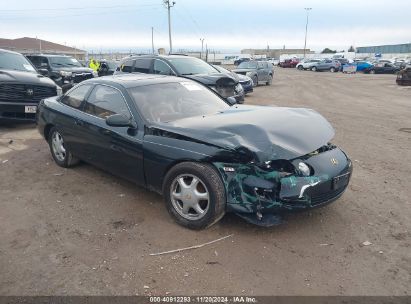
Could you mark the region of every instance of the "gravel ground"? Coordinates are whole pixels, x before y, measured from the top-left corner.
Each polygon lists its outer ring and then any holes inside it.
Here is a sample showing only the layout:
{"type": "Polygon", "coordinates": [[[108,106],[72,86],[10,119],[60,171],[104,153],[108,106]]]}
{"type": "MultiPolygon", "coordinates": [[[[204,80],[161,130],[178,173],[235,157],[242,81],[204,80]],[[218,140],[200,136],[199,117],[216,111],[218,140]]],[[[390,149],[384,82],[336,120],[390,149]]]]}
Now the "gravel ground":
{"type": "Polygon", "coordinates": [[[245,99],[248,104],[313,108],[325,116],[337,130],[334,143],[341,146],[354,161],[354,173],[349,188],[340,200],[326,207],[312,212],[287,216],[285,224],[270,228],[262,228],[251,225],[233,215],[226,215],[218,224],[204,231],[190,231],[175,224],[166,212],[162,197],[85,164],[66,170],[55,165],[46,144],[33,126],[0,126],[0,295],[203,295],[207,294],[242,295],[411,295],[411,183],[410,179],[411,167],[411,87],[397,87],[394,75],[347,75],[340,73],[299,72],[293,69],[276,69],[273,85],[259,87],[245,99]],[[204,243],[231,234],[230,238],[195,250],[154,257],[148,254],[204,243]],[[372,243],[364,247],[363,242],[372,243]]]}

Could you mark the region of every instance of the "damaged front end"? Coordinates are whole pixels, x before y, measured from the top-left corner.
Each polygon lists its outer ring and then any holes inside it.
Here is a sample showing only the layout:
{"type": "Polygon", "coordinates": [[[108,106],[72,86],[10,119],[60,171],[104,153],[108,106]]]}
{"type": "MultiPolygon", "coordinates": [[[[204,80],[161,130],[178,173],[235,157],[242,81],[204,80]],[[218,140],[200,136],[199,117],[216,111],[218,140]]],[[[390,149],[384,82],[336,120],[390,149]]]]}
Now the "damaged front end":
{"type": "Polygon", "coordinates": [[[227,211],[234,212],[242,217],[255,224],[266,226],[281,223],[278,215],[282,212],[304,210],[318,207],[328,204],[340,197],[347,187],[352,171],[352,164],[344,152],[332,144],[328,144],[312,152],[290,160],[284,159],[277,159],[261,163],[251,162],[242,164],[217,162],[213,163],[220,173],[225,186],[227,197],[227,211]]]}

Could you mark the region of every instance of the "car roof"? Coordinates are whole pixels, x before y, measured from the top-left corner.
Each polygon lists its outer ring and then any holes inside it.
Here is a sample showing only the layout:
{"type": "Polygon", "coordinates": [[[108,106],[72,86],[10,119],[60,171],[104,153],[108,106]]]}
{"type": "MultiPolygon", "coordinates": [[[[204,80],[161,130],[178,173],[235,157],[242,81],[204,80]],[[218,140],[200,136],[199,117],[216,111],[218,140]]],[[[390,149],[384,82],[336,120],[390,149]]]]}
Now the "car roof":
{"type": "Polygon", "coordinates": [[[121,74],[90,79],[81,83],[87,83],[92,82],[90,83],[113,84],[117,84],[122,86],[127,89],[130,88],[148,85],[163,83],[177,82],[188,81],[192,81],[192,80],[179,77],[169,76],[164,75],[144,74],[143,73],[139,74],[135,74],[129,73],[131,74],[121,74]]]}
{"type": "Polygon", "coordinates": [[[133,59],[144,58],[162,58],[166,59],[171,58],[196,58],[196,57],[184,55],[175,55],[177,54],[165,55],[149,54],[147,55],[132,55],[128,57],[122,58],[122,60],[121,61],[133,59]]]}
{"type": "Polygon", "coordinates": [[[23,55],[20,53],[8,50],[2,49],[0,49],[1,54],[2,53],[7,53],[14,54],[23,55]]]}
{"type": "Polygon", "coordinates": [[[28,54],[25,56],[36,56],[51,57],[73,57],[71,56],[70,56],[62,54],[48,54],[37,53],[33,54],[28,54]]]}

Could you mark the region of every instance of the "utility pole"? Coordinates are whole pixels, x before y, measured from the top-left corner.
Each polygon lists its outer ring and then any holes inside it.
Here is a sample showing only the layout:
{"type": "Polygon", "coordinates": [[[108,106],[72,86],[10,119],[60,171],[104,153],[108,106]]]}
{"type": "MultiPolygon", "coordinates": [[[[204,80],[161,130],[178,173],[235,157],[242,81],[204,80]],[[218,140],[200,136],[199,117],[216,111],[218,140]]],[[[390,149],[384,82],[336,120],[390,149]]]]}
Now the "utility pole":
{"type": "Polygon", "coordinates": [[[152,52],[154,55],[154,37],[153,33],[154,29],[155,28],[151,27],[151,36],[152,40],[151,38],[152,42],[152,52]]]}
{"type": "Polygon", "coordinates": [[[305,36],[304,51],[304,59],[306,56],[306,45],[307,37],[308,21],[309,11],[313,9],[311,8],[304,8],[306,11],[306,21],[305,36]]]}
{"type": "Polygon", "coordinates": [[[200,59],[202,59],[203,47],[203,43],[205,39],[204,38],[200,38],[201,44],[201,48],[200,59]]]}
{"type": "Polygon", "coordinates": [[[166,7],[168,11],[168,17],[169,35],[169,53],[172,53],[172,46],[171,29],[171,20],[170,11],[171,7],[172,7],[177,3],[174,1],[173,0],[170,4],[170,0],[163,0],[164,4],[166,7]]]}

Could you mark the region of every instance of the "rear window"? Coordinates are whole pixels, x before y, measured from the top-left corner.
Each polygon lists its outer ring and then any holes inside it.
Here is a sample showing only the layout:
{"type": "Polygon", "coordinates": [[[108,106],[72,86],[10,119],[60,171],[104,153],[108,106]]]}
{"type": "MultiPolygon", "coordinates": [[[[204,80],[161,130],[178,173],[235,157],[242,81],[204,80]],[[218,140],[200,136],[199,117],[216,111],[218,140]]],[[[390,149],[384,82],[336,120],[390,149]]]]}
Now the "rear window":
{"type": "Polygon", "coordinates": [[[120,71],[121,71],[125,73],[130,73],[132,72],[132,68],[134,63],[134,60],[128,60],[123,63],[122,63],[120,67],[120,71]]]}

